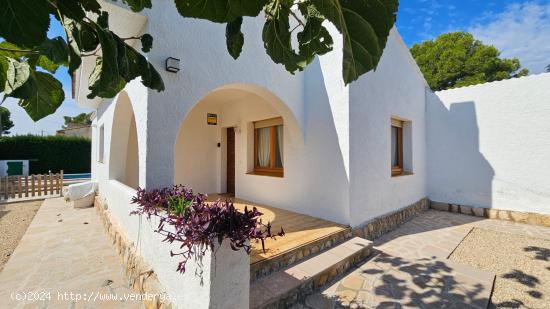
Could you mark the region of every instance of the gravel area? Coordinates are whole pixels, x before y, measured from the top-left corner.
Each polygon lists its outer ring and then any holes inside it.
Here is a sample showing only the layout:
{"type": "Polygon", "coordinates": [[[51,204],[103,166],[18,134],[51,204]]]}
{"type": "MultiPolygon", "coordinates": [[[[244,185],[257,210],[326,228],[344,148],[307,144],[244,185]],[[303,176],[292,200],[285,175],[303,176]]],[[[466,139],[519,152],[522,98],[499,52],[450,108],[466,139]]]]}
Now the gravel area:
{"type": "Polygon", "coordinates": [[[1,271],[18,244],[41,205],[43,201],[31,201],[29,202],[23,202],[4,204],[0,204],[0,271],[1,271]]]}
{"type": "Polygon", "coordinates": [[[464,239],[451,255],[449,259],[481,269],[491,271],[496,275],[496,279],[490,307],[495,308],[550,308],[550,240],[487,230],[478,228],[474,228],[464,239]]]}

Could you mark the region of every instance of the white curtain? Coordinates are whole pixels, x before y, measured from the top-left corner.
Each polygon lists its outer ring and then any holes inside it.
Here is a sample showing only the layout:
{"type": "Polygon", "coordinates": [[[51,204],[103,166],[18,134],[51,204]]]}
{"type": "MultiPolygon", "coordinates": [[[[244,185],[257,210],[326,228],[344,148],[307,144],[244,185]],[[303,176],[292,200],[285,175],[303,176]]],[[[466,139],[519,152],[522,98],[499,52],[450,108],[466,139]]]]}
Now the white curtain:
{"type": "Polygon", "coordinates": [[[281,163],[282,166],[283,162],[283,125],[280,125],[276,127],[277,129],[277,140],[279,151],[279,155],[281,163]]]}
{"type": "Polygon", "coordinates": [[[269,127],[267,128],[262,128],[258,129],[258,162],[260,167],[269,167],[270,159],[270,129],[269,127]]]}

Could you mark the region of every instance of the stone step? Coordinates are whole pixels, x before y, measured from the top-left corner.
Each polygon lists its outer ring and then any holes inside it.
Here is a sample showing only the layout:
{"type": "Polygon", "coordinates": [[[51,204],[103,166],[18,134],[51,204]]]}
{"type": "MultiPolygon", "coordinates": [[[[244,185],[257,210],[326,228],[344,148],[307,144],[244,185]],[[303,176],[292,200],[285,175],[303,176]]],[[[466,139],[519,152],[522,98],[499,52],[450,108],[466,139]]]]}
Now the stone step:
{"type": "Polygon", "coordinates": [[[251,264],[250,269],[250,279],[251,283],[257,280],[267,276],[288,266],[308,258],[313,255],[333,247],[353,237],[351,228],[347,228],[305,244],[298,246],[280,254],[251,264]]]}
{"type": "Polygon", "coordinates": [[[285,308],[304,298],[311,293],[339,275],[344,273],[356,264],[369,256],[372,252],[372,242],[362,238],[355,237],[307,259],[294,264],[261,279],[254,281],[250,287],[250,308],[285,308]]]}

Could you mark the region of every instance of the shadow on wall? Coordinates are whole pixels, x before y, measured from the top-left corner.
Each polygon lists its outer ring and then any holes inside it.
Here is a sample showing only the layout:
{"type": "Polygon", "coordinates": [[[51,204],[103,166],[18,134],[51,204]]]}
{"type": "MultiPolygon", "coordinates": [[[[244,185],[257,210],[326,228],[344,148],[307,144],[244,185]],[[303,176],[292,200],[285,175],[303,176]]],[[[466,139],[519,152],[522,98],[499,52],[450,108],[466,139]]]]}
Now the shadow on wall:
{"type": "Polygon", "coordinates": [[[428,175],[429,197],[433,201],[481,207],[492,207],[492,183],[495,173],[492,167],[480,151],[479,130],[474,102],[470,101],[453,103],[448,110],[435,94],[431,94],[429,106],[430,117],[427,124],[428,144],[428,175]]]}

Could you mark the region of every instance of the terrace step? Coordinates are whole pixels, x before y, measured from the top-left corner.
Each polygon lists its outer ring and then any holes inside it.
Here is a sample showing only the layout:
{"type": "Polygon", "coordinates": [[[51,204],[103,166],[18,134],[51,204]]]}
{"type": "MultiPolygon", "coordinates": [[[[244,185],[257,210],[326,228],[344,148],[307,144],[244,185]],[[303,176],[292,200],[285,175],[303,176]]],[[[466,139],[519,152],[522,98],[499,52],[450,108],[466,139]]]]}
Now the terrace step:
{"type": "Polygon", "coordinates": [[[267,276],[290,265],[308,258],[311,256],[340,244],[347,240],[351,239],[353,236],[351,228],[347,228],[329,235],[324,236],[311,242],[302,244],[289,250],[263,260],[252,263],[250,267],[250,279],[251,283],[257,280],[267,276]]]}
{"type": "Polygon", "coordinates": [[[253,282],[250,287],[250,308],[285,308],[304,298],[339,275],[344,273],[356,264],[369,256],[372,252],[372,242],[362,238],[356,237],[307,259],[287,267],[268,276],[253,282]]]}

